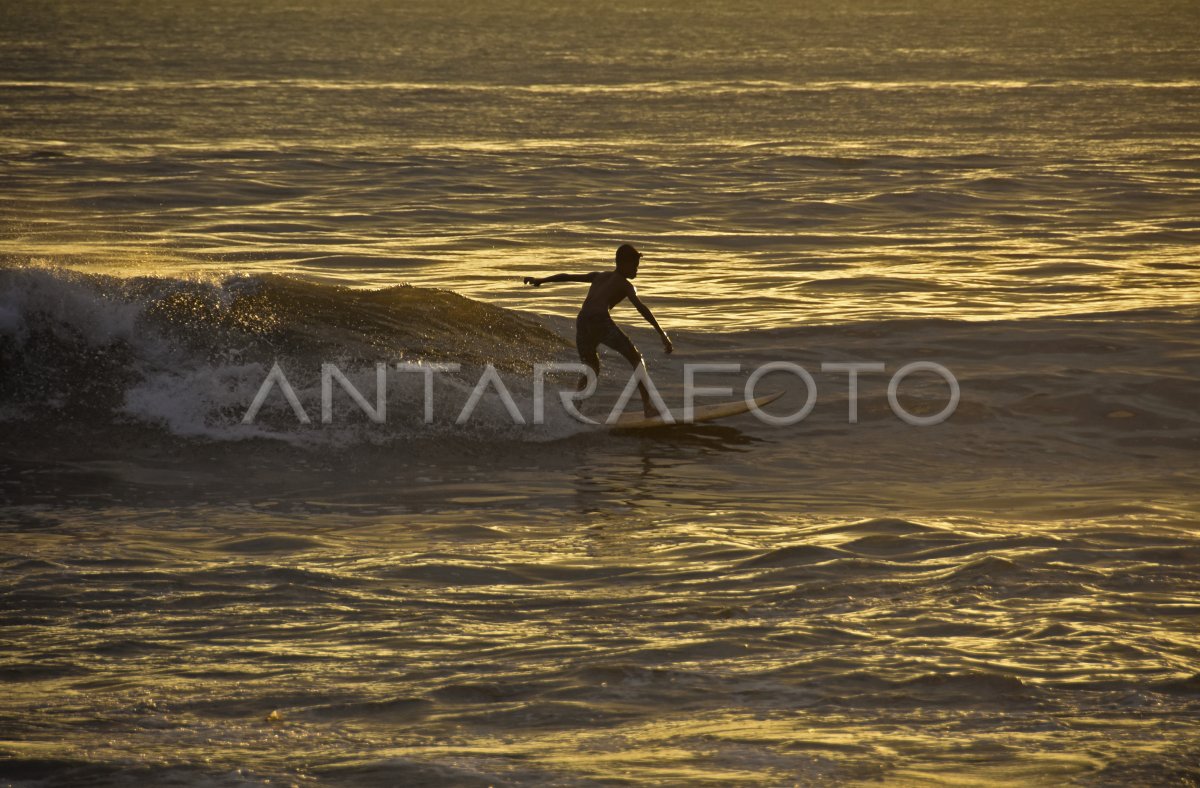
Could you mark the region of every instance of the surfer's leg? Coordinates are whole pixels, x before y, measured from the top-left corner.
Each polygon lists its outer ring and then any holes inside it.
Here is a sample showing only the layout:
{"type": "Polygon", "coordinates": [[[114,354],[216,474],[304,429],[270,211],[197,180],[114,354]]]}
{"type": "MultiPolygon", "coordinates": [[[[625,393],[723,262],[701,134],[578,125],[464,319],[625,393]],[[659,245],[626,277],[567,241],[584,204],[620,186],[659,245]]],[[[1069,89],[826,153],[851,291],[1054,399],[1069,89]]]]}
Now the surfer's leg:
{"type": "MultiPolygon", "coordinates": [[[[644,360],[642,355],[626,334],[614,323],[601,342],[612,348],[622,355],[634,368],[644,367],[644,360]]],[[[647,389],[643,382],[638,380],[638,389],[642,402],[644,414],[648,417],[652,417],[660,415],[652,403],[647,389]]]]}
{"type": "MultiPolygon", "coordinates": [[[[600,367],[598,352],[598,347],[601,336],[589,322],[581,319],[577,321],[576,334],[576,345],[578,354],[581,361],[595,372],[598,380],[600,367]]],[[[586,389],[588,379],[586,375],[581,375],[577,385],[577,392],[586,389]]]]}
{"type": "MultiPolygon", "coordinates": [[[[584,359],[583,363],[590,367],[596,375],[597,381],[599,377],[599,363],[598,356],[593,353],[591,359],[584,359]]],[[[588,378],[587,374],[581,374],[577,384],[576,391],[582,391],[587,388],[588,378]]]]}

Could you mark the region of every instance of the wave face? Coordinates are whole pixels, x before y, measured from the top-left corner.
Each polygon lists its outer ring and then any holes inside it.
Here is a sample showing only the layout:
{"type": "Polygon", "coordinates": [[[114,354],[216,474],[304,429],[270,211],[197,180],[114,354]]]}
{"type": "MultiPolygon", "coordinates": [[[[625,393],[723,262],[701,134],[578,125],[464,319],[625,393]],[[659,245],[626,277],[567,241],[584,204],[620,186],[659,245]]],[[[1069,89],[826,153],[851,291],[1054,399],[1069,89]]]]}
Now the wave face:
{"type": "MultiPolygon", "coordinates": [[[[295,388],[308,403],[320,402],[320,365],[330,362],[354,374],[377,365],[458,363],[464,373],[446,379],[461,388],[469,373],[491,364],[508,373],[527,376],[535,360],[562,355],[566,343],[553,332],[513,313],[447,292],[406,286],[368,292],[271,275],[188,280],[157,277],[119,278],[47,268],[0,268],[0,355],[5,369],[0,404],[8,421],[43,426],[52,423],[85,423],[101,430],[131,420],[162,427],[175,436],[232,439],[267,436],[288,437],[290,433],[238,424],[274,365],[300,373],[295,388]]],[[[423,414],[423,377],[414,374],[398,395],[423,414]]],[[[358,375],[355,380],[371,398],[374,386],[358,375]]],[[[346,397],[339,397],[339,415],[347,411],[346,397]]]]}
{"type": "MultiPolygon", "coordinates": [[[[78,451],[85,449],[69,430],[96,430],[96,451],[106,452],[116,431],[137,426],[165,438],[236,441],[265,438],[323,446],[418,440],[467,442],[550,441],[600,433],[569,416],[555,392],[574,388],[575,372],[548,373],[541,424],[534,407],[535,364],[577,363],[570,321],[521,314],[445,291],[409,286],[362,290],[274,275],[245,275],[214,279],[109,276],[45,267],[0,268],[0,355],[6,373],[0,385],[0,419],[31,441],[43,442],[59,432],[78,451]],[[460,368],[432,374],[433,397],[427,398],[423,373],[399,369],[401,364],[456,364],[460,368]],[[511,410],[494,383],[483,384],[476,411],[459,423],[490,364],[512,403],[511,410]],[[331,381],[329,423],[323,420],[323,364],[333,364],[347,382],[331,381]],[[275,365],[295,392],[303,417],[293,411],[280,385],[266,383],[275,365]],[[369,411],[378,406],[378,365],[384,365],[386,412],[374,423],[369,411]],[[268,390],[258,409],[251,406],[264,386],[268,390]]],[[[1071,451],[1110,465],[1120,457],[1194,451],[1200,443],[1194,406],[1198,317],[1194,308],[980,322],[920,318],[728,333],[674,331],[678,354],[664,356],[648,328],[626,326],[646,354],[652,379],[670,409],[682,413],[687,364],[733,364],[736,370],[697,372],[697,385],[728,387],[727,399],[742,398],[751,373],[769,363],[801,364],[815,376],[812,415],[791,426],[772,426],[747,416],[737,423],[751,434],[776,439],[857,440],[872,430],[897,441],[905,430],[930,451],[959,453],[971,462],[1005,462],[1005,453],[1071,451]],[[947,407],[950,389],[935,373],[909,376],[892,406],[887,391],[892,376],[912,362],[932,362],[946,368],[961,394],[942,431],[912,427],[898,413],[929,417],[947,407]],[[846,373],[835,366],[849,362],[884,364],[884,369],[862,372],[852,405],[846,373]]],[[[584,403],[585,416],[604,420],[628,382],[629,367],[616,354],[605,351],[598,391],[584,403]]],[[[791,374],[775,373],[757,386],[785,391],[776,413],[796,413],[809,396],[805,383],[791,374]]]]}

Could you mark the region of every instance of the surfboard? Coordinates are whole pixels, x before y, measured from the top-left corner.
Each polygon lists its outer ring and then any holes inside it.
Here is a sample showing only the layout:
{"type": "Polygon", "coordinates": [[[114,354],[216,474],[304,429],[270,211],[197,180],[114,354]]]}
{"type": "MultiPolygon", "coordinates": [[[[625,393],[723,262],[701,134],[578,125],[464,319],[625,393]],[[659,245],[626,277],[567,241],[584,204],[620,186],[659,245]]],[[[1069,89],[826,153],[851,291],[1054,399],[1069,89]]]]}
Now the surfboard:
{"type": "MultiPolygon", "coordinates": [[[[683,411],[674,412],[675,425],[708,422],[748,412],[751,408],[743,398],[739,400],[694,407],[692,420],[688,423],[683,420],[683,411]]],[[[639,413],[625,413],[615,423],[603,425],[612,430],[642,429],[665,426],[675,426],[658,416],[647,418],[639,413]]],[[[777,391],[755,398],[754,403],[756,407],[761,407],[774,401],[783,395],[784,391],[777,391]]]]}

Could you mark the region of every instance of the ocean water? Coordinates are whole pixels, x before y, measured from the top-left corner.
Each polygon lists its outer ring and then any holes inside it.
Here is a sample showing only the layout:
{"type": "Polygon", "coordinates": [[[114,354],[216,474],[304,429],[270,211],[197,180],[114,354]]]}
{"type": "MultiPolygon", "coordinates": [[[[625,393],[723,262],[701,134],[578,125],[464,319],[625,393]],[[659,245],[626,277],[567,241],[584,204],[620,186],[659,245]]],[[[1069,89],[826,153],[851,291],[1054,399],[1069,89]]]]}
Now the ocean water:
{"type": "MultiPolygon", "coordinates": [[[[1200,300],[1200,70],[1192,2],[514,3],[6,1],[0,26],[0,592],[0,779],[10,785],[946,785],[1188,785],[1200,782],[1200,300]],[[696,379],[741,398],[755,369],[786,361],[811,374],[813,391],[787,370],[766,375],[757,391],[784,390],[772,415],[813,407],[801,422],[777,426],[751,417],[625,434],[574,421],[548,392],[544,424],[534,417],[535,365],[569,362],[581,285],[521,287],[521,276],[605,269],[622,241],[645,252],[637,288],[676,343],[669,357],[631,308],[617,309],[667,403],[681,411],[687,364],[711,364],[696,379]],[[944,422],[918,427],[896,414],[936,415],[952,388],[929,370],[893,378],[912,362],[936,363],[955,379],[960,399],[944,422]],[[372,408],[384,378],[384,420],[374,422],[336,381],[323,419],[322,364],[334,364],[372,408]],[[307,421],[274,389],[250,424],[250,404],[277,363],[307,421]],[[490,364],[526,423],[516,423],[494,388],[458,423],[490,364]],[[453,364],[431,382],[399,364],[453,364]],[[845,363],[865,364],[852,397],[845,363]]],[[[611,352],[585,414],[602,420],[626,383],[623,361],[611,352]]],[[[572,387],[571,374],[550,374],[548,388],[572,387]]]]}

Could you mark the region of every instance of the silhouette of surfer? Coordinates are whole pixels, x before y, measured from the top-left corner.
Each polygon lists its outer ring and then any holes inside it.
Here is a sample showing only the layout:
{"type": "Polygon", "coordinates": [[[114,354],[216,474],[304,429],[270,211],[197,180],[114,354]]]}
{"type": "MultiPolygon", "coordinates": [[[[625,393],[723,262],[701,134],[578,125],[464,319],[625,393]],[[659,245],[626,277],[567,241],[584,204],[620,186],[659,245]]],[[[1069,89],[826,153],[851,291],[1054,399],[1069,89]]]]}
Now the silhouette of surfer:
{"type": "MultiPolygon", "coordinates": [[[[561,273],[542,278],[524,277],[523,282],[534,287],[547,283],[568,282],[586,282],[591,284],[576,320],[576,346],[581,361],[599,374],[598,345],[604,344],[620,353],[635,368],[644,367],[643,357],[629,337],[619,328],[610,315],[611,308],[627,298],[642,316],[660,335],[666,354],[673,352],[673,346],[667,334],[660,326],[649,308],[641,301],[631,280],[636,277],[642,255],[631,245],[623,244],[616,251],[615,268],[609,271],[574,274],[561,273]]],[[[657,415],[645,386],[639,379],[638,386],[645,416],[652,417],[657,415]]],[[[587,376],[581,376],[577,389],[582,391],[587,385],[587,376]]]]}

